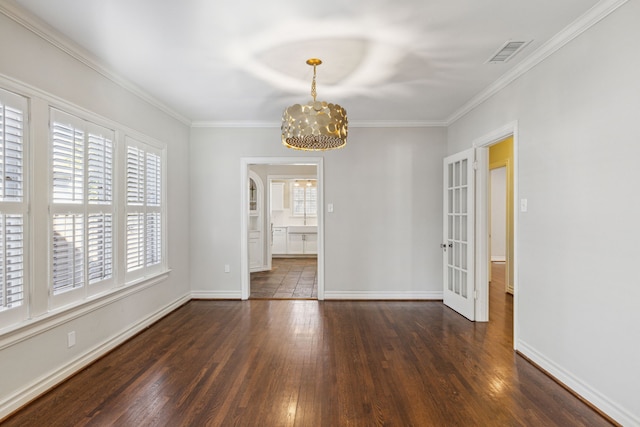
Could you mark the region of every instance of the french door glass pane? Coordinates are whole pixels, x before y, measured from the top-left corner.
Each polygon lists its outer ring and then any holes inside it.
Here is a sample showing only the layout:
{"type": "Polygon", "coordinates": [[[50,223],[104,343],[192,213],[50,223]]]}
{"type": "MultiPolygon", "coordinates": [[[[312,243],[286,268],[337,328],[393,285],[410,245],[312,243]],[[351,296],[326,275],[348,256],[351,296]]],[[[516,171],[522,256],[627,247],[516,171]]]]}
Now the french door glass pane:
{"type": "Polygon", "coordinates": [[[467,285],[466,281],[468,264],[468,207],[468,170],[469,162],[465,159],[448,165],[448,175],[450,180],[448,184],[447,197],[447,203],[448,243],[452,245],[447,247],[448,281],[449,290],[463,297],[467,298],[467,285]]]}

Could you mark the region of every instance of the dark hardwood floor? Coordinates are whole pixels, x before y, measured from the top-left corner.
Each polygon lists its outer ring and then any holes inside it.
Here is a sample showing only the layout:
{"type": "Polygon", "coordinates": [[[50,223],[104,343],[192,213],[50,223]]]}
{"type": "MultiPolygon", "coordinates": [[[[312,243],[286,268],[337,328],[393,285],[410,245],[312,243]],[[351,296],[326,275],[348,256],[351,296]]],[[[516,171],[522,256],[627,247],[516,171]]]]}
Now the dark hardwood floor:
{"type": "Polygon", "coordinates": [[[191,301],[5,421],[4,426],[378,426],[607,426],[609,422],[512,351],[512,300],[501,285],[491,285],[491,322],[471,323],[439,302],[331,301],[293,300],[191,301]]]}

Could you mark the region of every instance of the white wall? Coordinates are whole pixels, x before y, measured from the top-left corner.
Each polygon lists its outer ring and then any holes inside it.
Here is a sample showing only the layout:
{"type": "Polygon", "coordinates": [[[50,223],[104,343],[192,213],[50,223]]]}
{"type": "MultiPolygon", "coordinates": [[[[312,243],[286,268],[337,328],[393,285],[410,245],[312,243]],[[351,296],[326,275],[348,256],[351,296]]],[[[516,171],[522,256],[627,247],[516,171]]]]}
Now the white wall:
{"type": "Polygon", "coordinates": [[[193,291],[202,295],[239,298],[241,287],[240,264],[241,260],[240,245],[240,169],[242,157],[324,157],[324,202],[334,204],[334,213],[325,213],[325,298],[421,297],[441,298],[442,256],[439,246],[442,230],[442,161],[446,148],[446,130],[442,128],[389,129],[351,128],[347,148],[321,153],[304,153],[281,146],[279,128],[248,129],[194,128],[191,139],[191,280],[193,291]],[[231,273],[224,273],[224,264],[230,264],[231,273]]]}
{"type": "MultiPolygon", "coordinates": [[[[58,97],[79,107],[140,132],[167,144],[168,164],[168,253],[171,272],[168,278],[154,285],[114,300],[92,311],[74,310],[57,315],[44,329],[37,322],[34,328],[23,328],[13,333],[0,336],[0,363],[2,374],[0,385],[0,418],[53,384],[135,331],[189,295],[188,244],[188,216],[189,198],[188,175],[188,148],[189,128],[50,44],[45,40],[0,13],[0,71],[3,81],[16,81],[25,86],[58,97]],[[66,344],[67,334],[71,329],[76,331],[77,345],[69,350],[66,344]]],[[[46,131],[32,134],[32,150],[40,152],[48,149],[48,135],[46,131]]],[[[32,98],[32,107],[38,108],[38,115],[47,114],[46,101],[36,96],[32,98]]],[[[48,237],[36,233],[35,240],[39,244],[48,237]]],[[[39,289],[46,288],[46,283],[31,283],[39,289]]],[[[46,313],[37,313],[41,319],[46,313]]]]}
{"type": "Polygon", "coordinates": [[[640,49],[636,46],[640,36],[640,1],[630,1],[451,126],[448,133],[449,154],[471,146],[472,141],[514,120],[518,120],[518,197],[528,199],[528,213],[518,213],[518,233],[517,322],[519,329],[518,349],[624,425],[640,425],[640,311],[638,305],[640,294],[637,266],[640,255],[640,199],[636,196],[640,173],[638,162],[640,156],[640,49]]]}

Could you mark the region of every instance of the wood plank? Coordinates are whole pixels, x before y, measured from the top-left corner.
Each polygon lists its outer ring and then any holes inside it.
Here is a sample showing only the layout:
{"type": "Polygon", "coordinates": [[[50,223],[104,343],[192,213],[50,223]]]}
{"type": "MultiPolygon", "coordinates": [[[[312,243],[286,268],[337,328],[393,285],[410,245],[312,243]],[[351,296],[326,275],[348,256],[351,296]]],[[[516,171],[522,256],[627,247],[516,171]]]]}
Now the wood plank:
{"type": "Polygon", "coordinates": [[[235,301],[191,301],[3,422],[3,426],[161,425],[172,426],[370,426],[374,425],[423,426],[481,425],[540,426],[610,426],[605,419],[512,351],[511,296],[491,286],[491,322],[474,324],[438,302],[267,300],[235,301]]]}

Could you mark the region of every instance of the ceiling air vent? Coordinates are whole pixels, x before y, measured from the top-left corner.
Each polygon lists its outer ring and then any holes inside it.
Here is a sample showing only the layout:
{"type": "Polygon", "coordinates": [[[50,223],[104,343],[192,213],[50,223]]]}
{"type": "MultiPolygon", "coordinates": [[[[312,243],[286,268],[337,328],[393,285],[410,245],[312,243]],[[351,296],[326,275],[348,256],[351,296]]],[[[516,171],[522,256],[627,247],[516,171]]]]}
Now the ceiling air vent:
{"type": "Polygon", "coordinates": [[[487,62],[490,63],[503,63],[508,61],[526,46],[531,41],[508,41],[502,46],[498,50],[487,62]]]}

